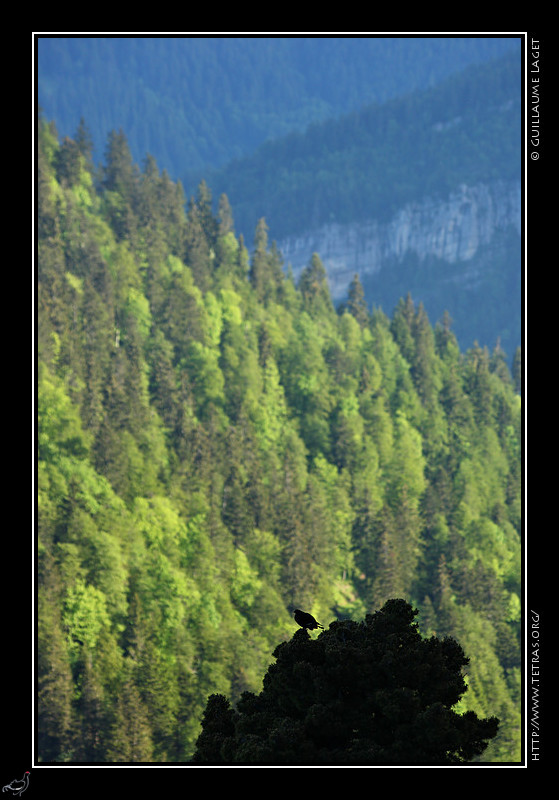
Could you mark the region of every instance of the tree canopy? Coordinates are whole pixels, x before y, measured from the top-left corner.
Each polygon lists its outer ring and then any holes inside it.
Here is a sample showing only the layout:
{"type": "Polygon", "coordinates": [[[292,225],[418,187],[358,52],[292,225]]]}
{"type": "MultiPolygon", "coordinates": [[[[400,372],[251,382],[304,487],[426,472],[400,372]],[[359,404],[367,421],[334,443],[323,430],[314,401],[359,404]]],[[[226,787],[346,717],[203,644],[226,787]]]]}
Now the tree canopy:
{"type": "Polygon", "coordinates": [[[193,764],[218,766],[239,764],[300,766],[357,765],[448,765],[465,763],[482,754],[488,742],[496,736],[499,722],[496,717],[481,719],[472,711],[461,714],[454,710],[467,688],[462,671],[469,661],[460,645],[450,637],[421,637],[414,619],[418,612],[402,599],[388,600],[381,610],[359,622],[351,620],[335,621],[314,640],[306,630],[297,631],[290,640],[279,645],[273,654],[277,661],[268,668],[260,694],[245,692],[233,710],[224,695],[214,694],[208,699],[193,764]]]}
{"type": "MultiPolygon", "coordinates": [[[[432,326],[423,308],[404,297],[391,315],[364,305],[356,287],[350,308],[334,308],[318,254],[298,285],[258,221],[258,246],[250,251],[235,230],[234,209],[222,198],[219,221],[211,217],[207,185],[190,199],[149,157],[141,168],[131,163],[123,134],[110,136],[105,168],[91,168],[83,125],[74,142],[59,142],[55,127],[40,120],[38,144],[37,311],[37,472],[38,752],[42,762],[188,762],[192,756],[209,695],[222,694],[236,703],[245,692],[259,693],[272,650],[294,630],[289,608],[304,608],[324,624],[331,619],[358,621],[393,597],[404,597],[420,610],[426,635],[453,636],[471,657],[461,711],[502,720],[482,757],[493,762],[519,758],[520,645],[521,403],[500,348],[459,350],[448,317],[432,326]]],[[[313,647],[302,630],[292,645],[313,647]]],[[[348,621],[338,631],[354,630],[348,621]]]]}

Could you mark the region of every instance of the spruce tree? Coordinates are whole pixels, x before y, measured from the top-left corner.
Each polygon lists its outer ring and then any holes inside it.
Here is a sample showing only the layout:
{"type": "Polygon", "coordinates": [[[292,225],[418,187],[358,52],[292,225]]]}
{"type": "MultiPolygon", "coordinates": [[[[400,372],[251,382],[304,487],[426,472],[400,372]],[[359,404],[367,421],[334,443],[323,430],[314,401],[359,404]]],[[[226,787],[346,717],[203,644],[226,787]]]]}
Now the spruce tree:
{"type": "Polygon", "coordinates": [[[318,254],[313,253],[308,264],[302,271],[299,282],[299,289],[302,295],[305,309],[313,316],[324,316],[333,311],[333,306],[328,284],[327,272],[318,254]]]}
{"type": "Polygon", "coordinates": [[[233,212],[228,198],[226,194],[222,193],[220,196],[218,206],[218,220],[219,218],[218,232],[219,236],[224,236],[228,233],[233,232],[234,226],[233,212]]]}
{"type": "Polygon", "coordinates": [[[125,201],[132,203],[136,200],[136,193],[138,188],[139,170],[133,161],[126,136],[121,128],[118,132],[113,130],[109,134],[105,154],[104,176],[103,187],[109,191],[119,193],[125,201]]]}
{"type": "Polygon", "coordinates": [[[369,316],[363,287],[358,274],[355,274],[349,288],[348,301],[347,306],[348,310],[355,318],[361,327],[363,327],[368,324],[369,316]]]}
{"type": "MultiPolygon", "coordinates": [[[[71,761],[73,716],[72,701],[74,689],[67,645],[65,640],[55,594],[52,587],[40,587],[38,595],[38,606],[40,617],[40,623],[38,629],[38,656],[37,687],[38,735],[37,744],[41,760],[47,762],[71,761]]],[[[52,583],[54,574],[51,567],[46,577],[52,583]]]]}
{"type": "Polygon", "coordinates": [[[268,248],[268,227],[264,218],[260,218],[257,224],[254,237],[254,251],[252,257],[249,276],[250,282],[259,301],[266,304],[271,300],[275,300],[280,285],[283,278],[280,257],[274,242],[271,249],[268,248]]]}
{"type": "Polygon", "coordinates": [[[73,186],[79,181],[81,168],[81,163],[80,152],[77,144],[68,137],[65,137],[58,151],[56,161],[56,176],[58,181],[64,186],[73,186]]]}
{"type": "Polygon", "coordinates": [[[91,173],[94,169],[92,159],[94,146],[92,137],[88,126],[82,116],[74,138],[79,151],[85,160],[85,166],[91,173]]]}
{"type": "Polygon", "coordinates": [[[204,292],[209,289],[211,282],[211,248],[205,229],[205,208],[197,203],[191,202],[185,230],[185,248],[184,261],[191,270],[196,285],[204,292]]]}

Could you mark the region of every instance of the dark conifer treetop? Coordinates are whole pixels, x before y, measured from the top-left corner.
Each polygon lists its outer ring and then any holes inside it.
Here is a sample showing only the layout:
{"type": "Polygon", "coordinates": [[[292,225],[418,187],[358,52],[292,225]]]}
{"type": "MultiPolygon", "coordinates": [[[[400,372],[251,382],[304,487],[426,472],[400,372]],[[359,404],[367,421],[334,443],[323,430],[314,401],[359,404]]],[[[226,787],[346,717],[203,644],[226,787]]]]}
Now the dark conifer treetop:
{"type": "Polygon", "coordinates": [[[462,670],[470,661],[454,638],[422,638],[414,621],[417,611],[402,599],[388,600],[381,610],[361,621],[335,621],[314,641],[304,628],[274,650],[275,663],[268,668],[260,695],[245,693],[233,712],[224,696],[214,694],[208,701],[193,763],[201,765],[247,764],[307,766],[348,765],[441,765],[462,764],[483,753],[489,741],[496,736],[499,723],[496,717],[481,719],[472,711],[460,716],[453,708],[467,689],[462,670]]]}

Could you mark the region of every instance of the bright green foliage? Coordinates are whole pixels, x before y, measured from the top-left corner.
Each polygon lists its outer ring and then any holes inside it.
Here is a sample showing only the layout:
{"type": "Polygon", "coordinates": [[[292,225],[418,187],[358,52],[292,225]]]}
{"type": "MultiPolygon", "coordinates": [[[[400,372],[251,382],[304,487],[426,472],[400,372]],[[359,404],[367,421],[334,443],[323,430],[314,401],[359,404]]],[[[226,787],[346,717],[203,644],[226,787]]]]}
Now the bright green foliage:
{"type": "Polygon", "coordinates": [[[95,649],[102,629],[110,624],[106,608],[105,595],[92,584],[86,585],[78,579],[74,584],[69,586],[64,603],[63,612],[63,623],[68,632],[70,641],[90,650],[95,649]]]}
{"type": "Polygon", "coordinates": [[[148,158],[142,172],[132,165],[123,135],[112,135],[99,184],[93,184],[85,139],[58,144],[53,128],[41,123],[39,130],[38,325],[38,446],[39,750],[43,761],[187,762],[192,756],[208,696],[221,693],[237,701],[244,692],[259,692],[272,650],[294,631],[289,607],[309,608],[319,618],[360,619],[392,597],[405,597],[420,608],[428,633],[456,636],[471,657],[467,709],[503,719],[500,732],[486,752],[494,761],[514,759],[518,753],[521,406],[500,351],[492,355],[478,347],[461,355],[446,318],[433,331],[423,309],[404,299],[390,319],[377,309],[368,314],[355,281],[349,306],[335,312],[320,257],[314,255],[296,288],[260,221],[252,253],[234,233],[231,209],[222,197],[217,221],[205,184],[186,206],[180,188],[148,158]]]}

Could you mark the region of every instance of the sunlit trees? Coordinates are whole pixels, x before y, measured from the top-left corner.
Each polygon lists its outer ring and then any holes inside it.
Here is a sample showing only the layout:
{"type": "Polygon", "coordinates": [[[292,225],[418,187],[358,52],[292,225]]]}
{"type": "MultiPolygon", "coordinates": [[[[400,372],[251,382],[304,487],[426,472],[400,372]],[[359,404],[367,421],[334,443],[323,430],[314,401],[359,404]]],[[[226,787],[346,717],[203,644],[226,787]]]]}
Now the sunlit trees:
{"type": "MultiPolygon", "coordinates": [[[[499,352],[490,357],[480,347],[461,355],[446,317],[433,333],[424,312],[408,297],[390,318],[378,309],[366,315],[357,281],[353,285],[350,305],[335,311],[323,264],[314,255],[296,287],[261,220],[251,252],[233,231],[231,209],[222,197],[218,221],[211,218],[209,189],[203,185],[186,211],[182,191],[149,157],[141,173],[132,165],[123,136],[113,134],[98,185],[87,182],[86,143],[57,143],[53,126],[41,125],[39,141],[38,306],[38,454],[39,742],[44,760],[189,760],[209,694],[224,693],[235,703],[244,691],[258,691],[273,647],[291,634],[289,605],[311,609],[321,618],[360,619],[392,597],[405,597],[421,608],[430,630],[474,638],[476,630],[485,632],[471,680],[471,708],[514,724],[519,662],[521,405],[499,352]]],[[[509,730],[488,747],[493,757],[505,757],[517,735],[509,730]]]]}

